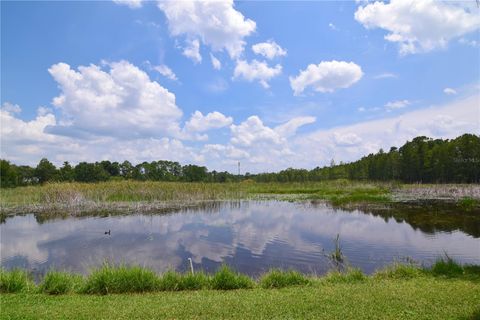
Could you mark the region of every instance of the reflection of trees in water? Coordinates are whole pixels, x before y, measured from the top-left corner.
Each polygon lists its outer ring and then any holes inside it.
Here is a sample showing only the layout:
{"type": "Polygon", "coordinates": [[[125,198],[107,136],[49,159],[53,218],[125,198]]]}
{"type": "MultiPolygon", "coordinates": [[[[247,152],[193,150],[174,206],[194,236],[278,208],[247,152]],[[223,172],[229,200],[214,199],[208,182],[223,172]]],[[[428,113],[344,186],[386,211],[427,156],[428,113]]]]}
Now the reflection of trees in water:
{"type": "MultiPolygon", "coordinates": [[[[392,219],[399,223],[403,222],[407,223],[416,230],[420,230],[425,233],[432,234],[439,232],[451,232],[459,230],[475,238],[480,238],[480,209],[477,208],[470,211],[463,210],[456,205],[451,203],[441,203],[436,201],[401,203],[391,204],[385,207],[375,208],[364,208],[360,211],[377,217],[381,217],[387,222],[392,219]]],[[[346,211],[353,211],[358,209],[339,207],[334,206],[334,208],[346,211]]]]}

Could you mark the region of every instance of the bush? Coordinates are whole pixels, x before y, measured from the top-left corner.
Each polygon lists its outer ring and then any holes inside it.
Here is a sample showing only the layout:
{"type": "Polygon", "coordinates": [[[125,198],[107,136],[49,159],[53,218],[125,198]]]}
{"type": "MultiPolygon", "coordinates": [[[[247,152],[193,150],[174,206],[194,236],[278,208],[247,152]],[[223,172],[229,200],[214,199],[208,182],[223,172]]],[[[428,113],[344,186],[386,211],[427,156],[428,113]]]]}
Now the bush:
{"type": "Polygon", "coordinates": [[[12,293],[25,292],[34,286],[29,277],[29,276],[25,270],[15,269],[9,271],[3,270],[5,269],[0,269],[0,293],[12,293]]]}
{"type": "Polygon", "coordinates": [[[205,274],[201,272],[193,274],[186,274],[182,276],[181,281],[181,290],[193,290],[206,289],[210,287],[210,278],[205,274]]]}
{"type": "Polygon", "coordinates": [[[284,272],[280,270],[271,270],[260,279],[260,284],[262,288],[281,288],[289,286],[302,285],[308,284],[309,280],[303,275],[298,272],[294,271],[290,271],[284,272]]]}
{"type": "Polygon", "coordinates": [[[211,279],[211,288],[219,290],[226,290],[239,289],[252,288],[254,287],[254,283],[248,276],[237,273],[233,271],[227,266],[223,265],[215,274],[211,279]]]}

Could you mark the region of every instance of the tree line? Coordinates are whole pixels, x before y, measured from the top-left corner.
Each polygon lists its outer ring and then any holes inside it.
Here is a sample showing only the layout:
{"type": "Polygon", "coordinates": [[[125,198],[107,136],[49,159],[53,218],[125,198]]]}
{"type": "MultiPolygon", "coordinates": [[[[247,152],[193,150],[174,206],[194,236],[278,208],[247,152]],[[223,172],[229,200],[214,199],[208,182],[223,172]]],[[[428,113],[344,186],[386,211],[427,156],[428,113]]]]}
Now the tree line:
{"type": "Polygon", "coordinates": [[[395,180],[410,183],[416,182],[427,183],[480,183],[480,137],[472,134],[465,134],[455,139],[433,139],[423,136],[417,137],[406,143],[401,148],[392,147],[388,153],[381,150],[377,153],[366,156],[355,162],[335,164],[333,160],[330,166],[318,167],[311,170],[290,168],[276,173],[268,173],[236,175],[226,172],[209,171],[206,167],[189,164],[183,166],[177,162],[162,160],[142,163],[134,165],[128,161],[120,162],[103,161],[93,163],[81,162],[74,166],[66,161],[59,169],[47,159],[42,159],[36,167],[24,166],[18,166],[6,160],[0,160],[0,187],[11,187],[40,184],[56,181],[71,182],[95,182],[111,180],[138,180],[161,181],[206,182],[230,182],[246,180],[252,180],[258,182],[301,182],[340,179],[386,181],[395,180]]]}

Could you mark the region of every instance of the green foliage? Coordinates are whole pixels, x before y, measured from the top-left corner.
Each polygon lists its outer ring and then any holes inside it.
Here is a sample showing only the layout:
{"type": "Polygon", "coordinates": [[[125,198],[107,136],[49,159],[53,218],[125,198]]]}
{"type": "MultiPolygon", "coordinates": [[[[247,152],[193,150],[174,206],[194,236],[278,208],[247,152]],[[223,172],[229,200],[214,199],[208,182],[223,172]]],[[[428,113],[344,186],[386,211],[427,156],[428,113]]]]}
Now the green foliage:
{"type": "Polygon", "coordinates": [[[30,290],[34,285],[30,279],[28,273],[24,270],[18,269],[14,269],[9,271],[3,270],[5,269],[0,269],[0,293],[13,293],[26,292],[30,290]]]}
{"type": "Polygon", "coordinates": [[[211,289],[222,290],[245,289],[254,288],[254,283],[249,277],[235,272],[225,265],[223,265],[211,278],[211,289]]]}
{"type": "Polygon", "coordinates": [[[75,275],[70,273],[51,270],[52,271],[47,272],[39,286],[39,290],[44,293],[51,294],[55,295],[81,291],[83,284],[83,276],[75,275]]]}
{"type": "Polygon", "coordinates": [[[38,179],[39,183],[43,184],[43,183],[56,180],[58,177],[58,172],[56,168],[48,159],[44,158],[42,159],[41,159],[39,163],[35,169],[35,175],[38,179]]]}
{"type": "Polygon", "coordinates": [[[301,285],[305,285],[309,283],[309,279],[300,273],[296,271],[290,270],[292,271],[283,271],[274,269],[270,271],[266,274],[261,277],[259,283],[262,288],[281,288],[291,286],[301,285]]]}
{"type": "Polygon", "coordinates": [[[112,265],[104,264],[101,268],[94,270],[88,277],[82,291],[86,293],[95,294],[123,293],[146,292],[153,291],[157,289],[159,285],[159,279],[153,271],[137,266],[132,267],[122,266],[115,267],[112,265]]]}

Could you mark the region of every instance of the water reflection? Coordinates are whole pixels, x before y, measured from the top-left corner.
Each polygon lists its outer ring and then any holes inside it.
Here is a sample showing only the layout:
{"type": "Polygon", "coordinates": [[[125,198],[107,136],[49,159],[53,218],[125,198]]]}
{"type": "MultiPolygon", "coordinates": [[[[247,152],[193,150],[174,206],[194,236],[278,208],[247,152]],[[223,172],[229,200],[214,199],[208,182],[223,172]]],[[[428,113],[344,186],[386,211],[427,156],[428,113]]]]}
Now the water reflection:
{"type": "Polygon", "coordinates": [[[457,220],[451,218],[452,214],[443,212],[415,214],[415,209],[403,211],[399,208],[366,212],[355,210],[349,212],[313,203],[293,203],[273,201],[253,202],[235,202],[211,203],[200,208],[182,210],[160,215],[123,215],[57,219],[51,221],[39,220],[33,215],[17,216],[6,220],[1,226],[1,265],[7,268],[18,266],[42,272],[52,267],[85,273],[91,268],[107,260],[148,266],[160,272],[170,269],[187,270],[187,258],[192,257],[196,269],[215,270],[222,263],[228,263],[238,270],[251,275],[257,275],[273,267],[292,268],[305,272],[323,273],[330,267],[324,253],[333,250],[332,240],[339,232],[345,255],[351,264],[368,272],[406,256],[425,263],[431,262],[445,251],[460,262],[480,263],[480,246],[478,218],[457,214],[457,220]],[[111,235],[104,233],[111,229],[111,235]]]}

